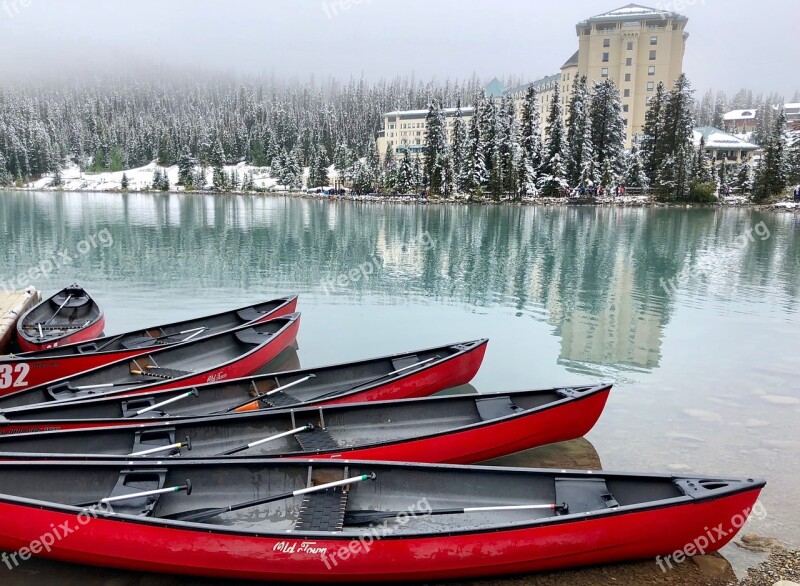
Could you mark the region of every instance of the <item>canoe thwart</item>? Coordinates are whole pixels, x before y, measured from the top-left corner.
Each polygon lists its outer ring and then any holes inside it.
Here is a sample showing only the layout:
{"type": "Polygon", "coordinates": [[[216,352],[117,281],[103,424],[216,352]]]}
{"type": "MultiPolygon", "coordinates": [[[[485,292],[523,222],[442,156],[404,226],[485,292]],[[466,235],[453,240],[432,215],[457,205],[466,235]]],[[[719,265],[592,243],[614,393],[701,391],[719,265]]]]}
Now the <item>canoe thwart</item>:
{"type": "Polygon", "coordinates": [[[555,477],[555,501],[566,505],[570,514],[580,513],[618,507],[619,503],[614,498],[607,486],[605,480],[601,478],[571,478],[555,477]]]}

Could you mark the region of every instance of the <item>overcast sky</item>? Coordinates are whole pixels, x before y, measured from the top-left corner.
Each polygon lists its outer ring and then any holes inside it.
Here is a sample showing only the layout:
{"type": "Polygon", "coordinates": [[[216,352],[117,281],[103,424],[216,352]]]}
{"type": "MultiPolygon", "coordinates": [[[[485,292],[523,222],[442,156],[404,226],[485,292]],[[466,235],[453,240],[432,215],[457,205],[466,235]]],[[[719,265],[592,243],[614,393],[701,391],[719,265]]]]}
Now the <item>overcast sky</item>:
{"type": "MultiPolygon", "coordinates": [[[[131,66],[178,66],[246,73],[269,73],[290,78],[365,77],[370,80],[415,74],[416,78],[445,80],[468,77],[475,73],[481,78],[512,75],[533,79],[556,72],[577,47],[575,24],[582,19],[625,5],[624,0],[493,0],[489,2],[461,0],[0,0],[0,76],[65,74],[131,66]]],[[[800,45],[800,0],[659,0],[642,4],[677,10],[689,17],[689,38],[683,67],[697,90],[722,89],[730,93],[744,86],[759,92],[779,92],[790,98],[800,87],[800,68],[796,67],[800,45]]]]}

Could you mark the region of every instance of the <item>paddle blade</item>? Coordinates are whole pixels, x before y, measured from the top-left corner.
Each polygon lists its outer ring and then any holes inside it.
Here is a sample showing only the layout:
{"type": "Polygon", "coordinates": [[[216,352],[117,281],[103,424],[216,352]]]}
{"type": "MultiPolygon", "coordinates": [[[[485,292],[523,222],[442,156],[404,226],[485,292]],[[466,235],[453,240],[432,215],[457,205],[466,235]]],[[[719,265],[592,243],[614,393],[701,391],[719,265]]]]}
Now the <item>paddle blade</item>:
{"type": "Polygon", "coordinates": [[[234,412],[241,413],[255,411],[259,410],[259,403],[257,400],[241,406],[234,409],[234,412]]]}

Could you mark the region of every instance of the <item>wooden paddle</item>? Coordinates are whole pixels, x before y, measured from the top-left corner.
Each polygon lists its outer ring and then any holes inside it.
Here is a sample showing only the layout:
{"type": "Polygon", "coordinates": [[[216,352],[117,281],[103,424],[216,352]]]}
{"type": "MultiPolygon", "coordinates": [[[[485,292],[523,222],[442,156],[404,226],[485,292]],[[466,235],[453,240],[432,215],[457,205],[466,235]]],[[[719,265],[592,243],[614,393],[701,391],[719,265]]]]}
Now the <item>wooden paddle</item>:
{"type": "Polygon", "coordinates": [[[224,513],[248,508],[276,501],[284,500],[292,497],[321,491],[341,486],[349,485],[368,480],[374,480],[376,476],[375,472],[341,480],[276,495],[269,496],[225,507],[217,508],[198,509],[171,514],[160,518],[180,521],[201,523],[224,513]]]}
{"type": "Polygon", "coordinates": [[[349,511],[345,513],[344,524],[353,526],[369,524],[378,521],[398,517],[422,517],[438,515],[463,514],[469,513],[495,511],[524,510],[547,510],[568,511],[568,505],[565,503],[560,505],[552,504],[514,505],[442,509],[435,509],[428,511],[418,511],[414,510],[398,511],[349,511]]]}

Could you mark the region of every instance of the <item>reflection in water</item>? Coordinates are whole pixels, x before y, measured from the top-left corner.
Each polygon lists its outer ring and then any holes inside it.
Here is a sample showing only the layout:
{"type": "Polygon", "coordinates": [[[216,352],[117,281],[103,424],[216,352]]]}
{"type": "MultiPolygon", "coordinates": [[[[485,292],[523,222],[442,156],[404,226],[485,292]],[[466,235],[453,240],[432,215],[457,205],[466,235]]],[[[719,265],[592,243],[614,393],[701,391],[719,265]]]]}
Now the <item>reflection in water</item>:
{"type": "Polygon", "coordinates": [[[499,466],[588,470],[602,470],[602,465],[600,457],[591,442],[584,438],[579,438],[569,441],[538,447],[484,462],[485,465],[499,466]]]}
{"type": "MultiPolygon", "coordinates": [[[[116,244],[75,258],[75,265],[62,271],[80,275],[83,281],[114,279],[144,289],[199,288],[264,289],[330,296],[330,303],[349,303],[362,298],[389,304],[408,298],[480,308],[502,305],[550,325],[560,342],[560,363],[573,372],[598,376],[658,367],[664,328],[671,318],[675,294],[721,294],[749,301],[764,288],[782,288],[787,299],[799,294],[800,241],[794,229],[798,218],[754,213],[744,216],[737,210],[704,210],[467,206],[388,206],[267,197],[157,194],[10,194],[0,198],[6,262],[0,261],[1,275],[14,275],[58,249],[74,250],[79,240],[108,226],[116,244]],[[740,236],[763,220],[770,238],[740,245],[740,236]]],[[[785,310],[796,311],[796,305],[787,303],[785,310]]]]}
{"type": "MultiPolygon", "coordinates": [[[[259,196],[73,194],[0,192],[0,280],[7,281],[60,249],[72,252],[73,264],[34,284],[48,294],[76,279],[105,304],[109,333],[228,309],[288,293],[301,294],[300,352],[281,356],[285,369],[330,364],[487,336],[491,338],[484,364],[469,389],[483,392],[617,381],[603,416],[589,436],[593,444],[580,440],[509,457],[505,463],[599,469],[598,448],[607,469],[766,476],[770,482],[762,495],[770,516],[748,524],[745,531],[773,535],[797,544],[800,539],[795,513],[799,484],[797,418],[800,414],[800,353],[795,351],[800,327],[800,216],[743,209],[696,209],[415,205],[379,205],[259,196]],[[106,228],[113,234],[114,245],[74,255],[79,241],[106,228]]],[[[70,579],[91,585],[90,576],[104,576],[118,583],[140,583],[131,575],[88,570],[70,579]]],[[[735,545],[724,553],[741,568],[735,545]]]]}

